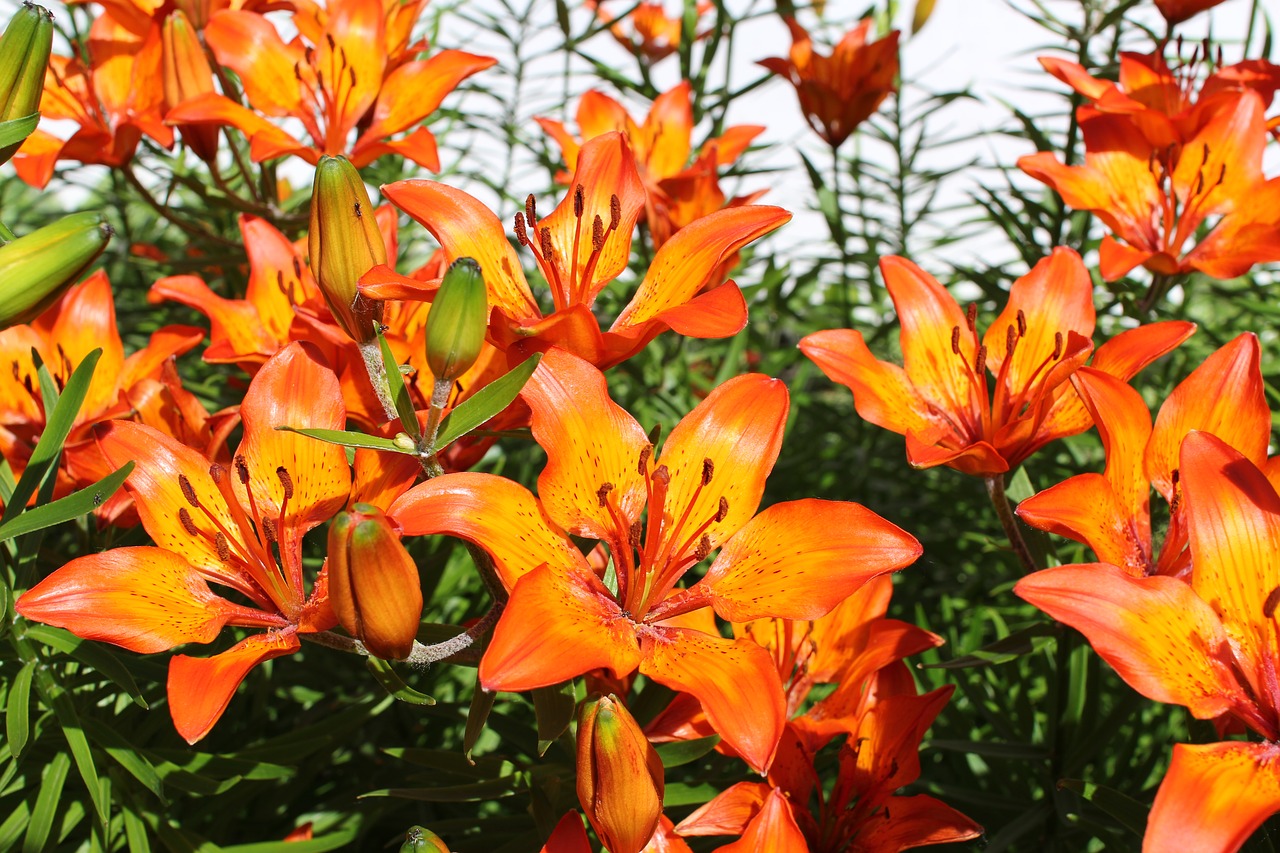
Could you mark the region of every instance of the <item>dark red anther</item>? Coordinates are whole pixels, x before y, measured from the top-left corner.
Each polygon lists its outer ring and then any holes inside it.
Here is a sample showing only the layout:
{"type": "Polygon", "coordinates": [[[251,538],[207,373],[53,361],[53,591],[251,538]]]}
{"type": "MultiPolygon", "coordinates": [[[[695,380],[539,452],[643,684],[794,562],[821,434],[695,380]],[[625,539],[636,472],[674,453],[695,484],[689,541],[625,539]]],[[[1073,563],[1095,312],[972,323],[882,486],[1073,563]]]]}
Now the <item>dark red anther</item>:
{"type": "Polygon", "coordinates": [[[592,233],[592,247],[595,252],[599,252],[603,250],[605,239],[605,232],[603,222],[600,216],[596,215],[593,220],[592,233]]]}
{"type": "Polygon", "coordinates": [[[533,194],[529,194],[526,198],[525,203],[525,216],[530,224],[536,224],[537,219],[536,210],[536,201],[533,194]]]}
{"type": "Polygon", "coordinates": [[[647,465],[652,455],[653,449],[652,445],[646,445],[640,452],[638,468],[638,473],[642,476],[647,475],[647,465]]]}
{"type": "Polygon", "coordinates": [[[727,517],[729,510],[729,503],[726,497],[721,496],[719,500],[717,511],[715,517],[715,522],[723,522],[727,517]]]}
{"type": "Polygon", "coordinates": [[[186,507],[179,508],[179,519],[182,526],[186,532],[192,536],[200,536],[200,529],[195,525],[191,515],[186,507]]]}
{"type": "Polygon", "coordinates": [[[192,483],[186,475],[180,473],[178,478],[181,491],[184,497],[193,508],[199,508],[200,504],[192,483]]]}
{"type": "Polygon", "coordinates": [[[951,341],[951,347],[953,354],[959,355],[961,351],[960,348],[960,330],[959,326],[954,326],[952,330],[951,341]]]}
{"type": "Polygon", "coordinates": [[[976,328],[976,319],[978,309],[976,303],[970,303],[967,308],[966,315],[966,322],[970,331],[974,331],[976,328]]]}
{"type": "Polygon", "coordinates": [[[294,491],[294,486],[291,477],[286,469],[282,465],[276,469],[276,474],[282,485],[284,494],[284,499],[288,500],[292,498],[294,491]]]}
{"type": "Polygon", "coordinates": [[[230,562],[231,558],[231,553],[227,538],[223,533],[218,532],[215,537],[215,545],[219,559],[224,562],[230,562]]]}
{"type": "Polygon", "coordinates": [[[1054,347],[1051,356],[1051,360],[1056,360],[1061,357],[1063,352],[1064,340],[1062,332],[1055,332],[1054,347]]]}
{"type": "Polygon", "coordinates": [[[1026,335],[1027,325],[1025,314],[1023,310],[1019,309],[1017,312],[1016,317],[1018,336],[1023,337],[1026,335]]]}
{"type": "Polygon", "coordinates": [[[709,485],[712,479],[714,472],[714,462],[709,458],[704,458],[702,469],[702,482],[703,486],[709,485]]]}
{"type": "Polygon", "coordinates": [[[617,194],[612,194],[610,200],[610,218],[609,231],[615,231],[619,226],[621,218],[621,207],[620,200],[617,194]]]}
{"type": "Polygon", "coordinates": [[[700,562],[710,554],[712,544],[709,536],[703,535],[699,541],[694,552],[695,560],[700,562]]]}
{"type": "Polygon", "coordinates": [[[234,460],[235,467],[238,478],[243,485],[247,485],[250,479],[250,475],[245,458],[242,454],[237,454],[234,460]]]}
{"type": "Polygon", "coordinates": [[[603,508],[607,506],[608,493],[615,488],[614,484],[610,482],[605,482],[598,488],[596,495],[599,506],[603,508]]]}
{"type": "Polygon", "coordinates": [[[528,237],[524,215],[518,211],[514,218],[514,231],[519,243],[524,246],[529,246],[530,242],[528,237]]]}
{"type": "Polygon", "coordinates": [[[585,206],[585,192],[582,184],[577,184],[574,189],[573,198],[574,214],[575,218],[582,218],[585,206]]]}

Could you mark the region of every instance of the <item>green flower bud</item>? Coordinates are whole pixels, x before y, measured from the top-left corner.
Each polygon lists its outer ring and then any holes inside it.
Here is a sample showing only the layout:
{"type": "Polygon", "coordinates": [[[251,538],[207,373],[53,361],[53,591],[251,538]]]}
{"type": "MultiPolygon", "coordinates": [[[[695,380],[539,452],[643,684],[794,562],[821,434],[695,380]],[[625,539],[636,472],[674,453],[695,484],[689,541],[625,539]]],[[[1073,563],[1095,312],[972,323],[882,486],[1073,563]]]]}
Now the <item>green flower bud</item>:
{"type": "Polygon", "coordinates": [[[382,317],[382,303],[365,299],[357,290],[358,279],[376,265],[387,263],[386,249],[375,219],[374,210],[360,175],[345,157],[324,156],[320,159],[315,175],[311,208],[309,243],[311,270],[336,321],[356,342],[365,343],[374,340],[382,317]]]}
{"type": "Polygon", "coordinates": [[[78,281],[84,272],[104,250],[113,231],[97,212],[85,212],[66,216],[54,223],[0,246],[0,328],[31,321],[58,299],[67,288],[78,281]]]}
{"type": "Polygon", "coordinates": [[[52,16],[45,8],[27,2],[14,16],[0,39],[0,165],[8,161],[21,145],[23,140],[33,131],[43,91],[46,70],[51,52],[53,31],[52,16]]]}
{"type": "Polygon", "coordinates": [[[479,265],[473,259],[464,257],[457,260],[447,270],[429,311],[425,332],[427,361],[435,379],[453,382],[474,364],[480,353],[484,342],[488,318],[487,292],[479,265]]]}
{"type": "Polygon", "coordinates": [[[407,831],[405,840],[400,849],[400,853],[451,853],[443,841],[434,833],[420,826],[415,825],[407,831]]]}

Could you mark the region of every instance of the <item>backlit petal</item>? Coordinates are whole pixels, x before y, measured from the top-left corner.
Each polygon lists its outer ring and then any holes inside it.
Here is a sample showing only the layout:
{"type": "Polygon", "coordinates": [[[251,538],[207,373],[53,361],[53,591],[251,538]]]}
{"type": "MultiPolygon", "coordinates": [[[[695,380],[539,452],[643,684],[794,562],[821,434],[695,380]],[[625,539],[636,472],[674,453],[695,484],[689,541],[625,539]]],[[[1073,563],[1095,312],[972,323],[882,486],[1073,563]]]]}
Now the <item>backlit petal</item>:
{"type": "Polygon", "coordinates": [[[619,679],[633,672],[641,659],[634,624],[625,617],[604,584],[585,566],[569,568],[544,564],[523,575],[515,586],[479,667],[480,680],[486,690],[522,691],[557,684],[596,668],[606,668],[619,679]]]}
{"type": "Polygon", "coordinates": [[[809,499],[776,504],[762,511],[727,542],[698,587],[706,588],[717,614],[730,621],[741,622],[768,616],[797,620],[819,619],[873,577],[911,565],[923,551],[916,539],[859,504],[809,499]]]}
{"type": "Polygon", "coordinates": [[[641,151],[648,178],[656,181],[676,174],[685,168],[691,155],[691,136],[693,128],[693,112],[690,97],[691,85],[687,80],[682,82],[654,99],[649,113],[640,129],[636,143],[638,151],[641,151]]]}
{"type": "Polygon", "coordinates": [[[572,811],[565,815],[558,823],[546,843],[541,849],[541,853],[593,853],[581,818],[578,812],[572,811]]]}
{"type": "Polygon", "coordinates": [[[771,762],[785,723],[785,704],[779,676],[770,656],[762,647],[748,640],[729,640],[695,631],[675,628],[648,628],[642,636],[640,672],[675,690],[689,693],[699,700],[712,726],[733,749],[755,770],[763,772],[771,762]]]}
{"type": "Polygon", "coordinates": [[[361,141],[380,138],[406,130],[424,119],[436,110],[442,102],[464,79],[495,64],[495,59],[455,50],[445,50],[427,59],[405,63],[390,74],[383,83],[373,114],[373,122],[361,137],[361,141]]]}
{"type": "Polygon", "coordinates": [[[187,742],[193,744],[205,737],[222,715],[240,683],[253,667],[267,660],[294,653],[301,647],[294,630],[250,636],[227,651],[209,658],[195,658],[177,654],[170,663],[167,686],[170,713],[177,731],[187,742]]]}
{"type": "Polygon", "coordinates": [[[454,473],[431,479],[412,488],[393,502],[387,513],[398,524],[405,535],[414,536],[446,533],[463,538],[483,548],[493,559],[506,587],[512,589],[519,577],[545,562],[565,569],[585,564],[580,552],[547,515],[538,501],[525,487],[504,478],[482,473],[454,473]]]}
{"type": "Polygon", "coordinates": [[[1158,791],[1149,816],[1143,846],[1144,853],[1162,853],[1173,849],[1187,853],[1231,853],[1238,850],[1268,817],[1280,810],[1280,747],[1272,743],[1227,742],[1201,745],[1178,744],[1174,746],[1172,762],[1158,791]]]}
{"type": "Polygon", "coordinates": [[[1231,671],[1232,655],[1224,626],[1213,610],[1186,582],[1161,575],[1135,579],[1116,567],[1101,563],[1046,569],[1023,578],[1014,588],[1015,593],[1061,622],[1081,630],[1095,650],[1135,689],[1154,700],[1184,705],[1199,719],[1212,719],[1247,699],[1231,671]]]}
{"type": "Polygon", "coordinates": [[[773,789],[765,799],[759,813],[755,816],[739,839],[718,848],[717,853],[807,853],[810,849],[804,835],[799,828],[792,811],[793,804],[781,790],[773,789]]]}
{"type": "Polygon", "coordinates": [[[1069,478],[1020,502],[1017,508],[1017,516],[1032,527],[1060,535],[1088,545],[1100,561],[1122,567],[1133,576],[1147,575],[1150,564],[1150,548],[1149,517],[1145,511],[1135,517],[1116,495],[1112,486],[1102,474],[1088,473],[1069,478]]]}
{"type": "Polygon", "coordinates": [[[859,853],[894,853],[923,846],[952,843],[975,839],[983,833],[982,827],[941,801],[926,795],[890,797],[882,810],[865,823],[858,836],[859,853]]]}
{"type": "Polygon", "coordinates": [[[117,326],[111,285],[104,271],[98,269],[82,283],[70,289],[56,304],[55,309],[41,314],[31,325],[53,343],[58,352],[48,354],[57,360],[48,364],[49,369],[64,381],[92,350],[99,348],[103,350],[95,369],[94,376],[77,417],[77,423],[86,422],[116,402],[120,377],[124,362],[123,346],[117,326]]]}
{"type": "Polygon", "coordinates": [[[149,301],[155,303],[169,299],[196,309],[211,318],[210,344],[203,353],[204,360],[211,363],[262,362],[277,350],[281,341],[266,328],[255,306],[246,301],[226,299],[217,295],[199,278],[193,275],[182,275],[162,278],[154,283],[148,295],[149,301]]]}
{"type": "MultiPolygon", "coordinates": [[[[245,89],[245,94],[258,112],[271,116],[291,115],[302,109],[300,83],[295,74],[295,64],[302,59],[301,51],[287,47],[271,22],[261,15],[247,11],[224,10],[214,14],[204,30],[205,38],[220,64],[235,71],[245,89]]],[[[185,116],[177,121],[190,121],[185,116]]]]}
{"type": "Polygon", "coordinates": [[[688,816],[676,828],[682,836],[741,835],[769,797],[773,789],[768,784],[755,782],[739,782],[729,787],[688,816]]]}

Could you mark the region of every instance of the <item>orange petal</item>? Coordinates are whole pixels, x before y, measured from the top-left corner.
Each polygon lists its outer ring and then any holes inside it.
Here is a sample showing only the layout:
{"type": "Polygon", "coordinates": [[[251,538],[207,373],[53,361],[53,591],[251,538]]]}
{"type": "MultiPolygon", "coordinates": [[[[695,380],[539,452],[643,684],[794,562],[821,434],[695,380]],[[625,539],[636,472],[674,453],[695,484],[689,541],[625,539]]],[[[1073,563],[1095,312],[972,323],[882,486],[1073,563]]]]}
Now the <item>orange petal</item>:
{"type": "Polygon", "coordinates": [[[689,693],[699,700],[712,726],[732,748],[756,771],[764,772],[771,763],[785,724],[785,703],[779,676],[770,656],[762,647],[748,640],[730,640],[686,629],[649,627],[641,637],[641,673],[675,690],[689,693]]]}
{"type": "Polygon", "coordinates": [[[1271,417],[1264,389],[1258,340],[1254,334],[1246,332],[1214,352],[1173,390],[1161,406],[1146,450],[1144,465],[1147,477],[1168,502],[1174,498],[1173,472],[1178,466],[1178,454],[1182,441],[1189,431],[1197,430],[1213,434],[1258,466],[1265,461],[1270,437],[1271,417]]]}
{"type": "Polygon", "coordinates": [[[1030,526],[1081,542],[1089,546],[1100,561],[1121,567],[1130,575],[1140,577],[1147,574],[1151,564],[1149,518],[1145,508],[1138,517],[1119,500],[1111,484],[1101,474],[1087,473],[1070,478],[1020,502],[1016,514],[1030,526]]]}
{"type": "Polygon", "coordinates": [[[535,353],[557,348],[573,354],[593,364],[602,365],[605,360],[605,347],[598,320],[592,311],[585,304],[573,304],[555,311],[542,320],[527,324],[515,322],[504,323],[498,319],[490,325],[490,336],[494,345],[505,353],[510,363],[517,363],[535,353]]]}
{"type": "Polygon", "coordinates": [[[1158,791],[1149,816],[1143,846],[1144,853],[1178,850],[1190,853],[1231,853],[1238,850],[1268,817],[1280,810],[1280,747],[1272,743],[1227,742],[1201,745],[1178,744],[1174,746],[1172,762],[1158,791]]]}
{"type": "Polygon", "coordinates": [[[516,584],[479,667],[479,677],[486,690],[522,691],[560,683],[593,669],[606,668],[618,679],[632,673],[641,660],[635,627],[625,616],[601,581],[586,566],[562,567],[544,564],[523,575],[516,584]]]}
{"type": "Polygon", "coordinates": [[[717,853],[797,853],[808,853],[810,848],[794,817],[792,803],[782,791],[773,788],[765,799],[759,812],[751,821],[739,839],[718,848],[717,853]]]}
{"type": "Polygon", "coordinates": [[[483,548],[493,559],[507,589],[512,589],[518,579],[534,567],[546,562],[565,569],[583,564],[581,553],[547,515],[536,498],[523,486],[504,478],[482,473],[454,473],[431,479],[412,488],[393,502],[387,513],[401,528],[404,535],[413,536],[446,533],[463,538],[483,548]]]}
{"type": "Polygon", "coordinates": [[[1136,268],[1153,260],[1159,253],[1149,250],[1131,247],[1118,241],[1108,233],[1102,239],[1099,249],[1099,271],[1104,281],[1115,281],[1123,277],[1136,268]]]}
{"type": "Polygon", "coordinates": [[[117,402],[119,382],[124,363],[123,346],[117,326],[112,289],[105,272],[100,269],[91,274],[84,282],[72,288],[55,304],[55,308],[40,315],[31,325],[57,348],[59,355],[48,366],[53,373],[64,381],[92,350],[99,348],[103,350],[76,422],[85,423],[117,402]]]}
{"type": "Polygon", "coordinates": [[[1185,705],[1197,719],[1211,719],[1231,709],[1236,703],[1250,703],[1231,673],[1233,660],[1226,632],[1215,611],[1185,582],[1161,575],[1135,579],[1116,567],[1101,563],[1047,569],[1027,576],[1015,586],[1015,593],[1060,621],[1081,631],[1093,647],[1135,690],[1157,701],[1185,705]]]}
{"type": "Polygon", "coordinates": [[[734,377],[716,388],[672,430],[662,447],[659,461],[672,475],[664,509],[678,519],[685,513],[693,526],[715,517],[723,502],[727,501],[727,511],[721,520],[712,522],[704,531],[714,547],[721,545],[755,515],[768,476],[779,454],[790,400],[784,383],[757,373],[734,377]],[[709,475],[711,481],[704,486],[704,478],[709,475]]]}
{"type": "Polygon", "coordinates": [[[625,107],[612,98],[596,90],[588,90],[580,99],[575,118],[585,141],[613,132],[619,132],[633,139],[637,134],[636,126],[625,107]]]}
{"type": "Polygon", "coordinates": [[[1180,469],[1184,518],[1188,528],[1193,569],[1191,584],[1197,594],[1218,612],[1233,644],[1260,672],[1280,655],[1274,621],[1267,616],[1266,603],[1270,594],[1280,585],[1280,499],[1262,472],[1242,455],[1212,434],[1192,431],[1183,442],[1180,469]]]}
{"type": "Polygon", "coordinates": [[[488,208],[470,195],[442,184],[423,180],[406,180],[383,186],[381,191],[388,200],[427,228],[444,250],[450,263],[461,257],[471,257],[479,263],[486,283],[491,304],[500,308],[512,318],[521,321],[538,321],[542,316],[531,294],[517,255],[507,239],[502,224],[488,208]]]}
{"type": "Polygon", "coordinates": [[[239,225],[250,267],[246,298],[257,310],[259,319],[269,335],[277,341],[284,342],[290,340],[289,331],[295,315],[294,307],[320,298],[319,289],[305,264],[305,249],[301,253],[290,240],[266,219],[241,214],[239,225]]]}
{"type": "Polygon", "coordinates": [[[767,616],[797,620],[819,619],[873,577],[911,565],[923,551],[914,537],[858,504],[808,499],[776,504],[762,511],[727,542],[697,588],[705,588],[718,615],[732,622],[742,622],[767,616]]]}
{"type": "Polygon", "coordinates": [[[565,815],[557,824],[540,853],[593,853],[581,818],[578,812],[572,811],[565,815]]]}
{"type": "Polygon", "coordinates": [[[209,643],[232,617],[259,613],[233,604],[213,594],[199,572],[179,555],[153,546],[116,548],[70,561],[20,597],[16,605],[17,612],[28,619],[62,627],[83,638],[110,642],[138,653],[161,652],[187,642],[209,643]]]}
{"type": "Polygon", "coordinates": [[[692,849],[675,831],[672,821],[663,814],[659,820],[658,827],[653,836],[640,853],[693,853],[692,849]]]}
{"type": "Polygon", "coordinates": [[[666,310],[655,317],[653,322],[664,323],[679,335],[710,339],[728,337],[738,333],[745,327],[748,317],[746,304],[739,288],[734,282],[727,282],[702,293],[688,302],[666,310]]]}
{"type": "Polygon", "coordinates": [[[251,635],[225,652],[210,658],[194,658],[178,654],[170,662],[167,686],[170,711],[176,731],[192,745],[207,735],[226,709],[238,686],[252,668],[262,662],[296,652],[301,647],[295,631],[251,635]]]}
{"type": "Polygon", "coordinates": [[[988,353],[987,363],[992,373],[1000,374],[1011,332],[1016,342],[1007,370],[1006,384],[1011,396],[1018,396],[1042,379],[1048,370],[1044,366],[1055,351],[1061,351],[1057,336],[1064,341],[1071,330],[1086,338],[1092,337],[1095,323],[1092,280],[1079,255],[1071,249],[1057,247],[1050,255],[1037,263],[1028,274],[1015,281],[1011,288],[1005,309],[987,331],[983,339],[988,353]]]}
{"type": "Polygon", "coordinates": [[[816,364],[828,378],[849,388],[853,392],[856,411],[862,419],[900,434],[921,433],[946,425],[929,417],[929,406],[913,385],[903,369],[893,364],[876,359],[866,345],[860,332],[853,330],[825,330],[808,335],[798,344],[801,351],[816,364]]]}
{"type": "MultiPolygon", "coordinates": [[[[247,11],[224,10],[214,13],[204,31],[205,39],[220,64],[232,69],[240,79],[246,95],[258,113],[276,117],[296,114],[302,110],[301,85],[295,74],[295,64],[303,60],[300,49],[287,47],[271,22],[261,15],[247,11]]],[[[190,122],[184,114],[176,119],[170,114],[171,121],[190,122]]]]}
{"type": "Polygon", "coordinates": [[[777,207],[747,205],[714,212],[681,229],[658,250],[636,294],[611,327],[611,331],[619,331],[628,326],[638,326],[655,318],[670,309],[688,302],[708,286],[721,283],[712,279],[723,262],[749,243],[773,231],[791,218],[791,214],[777,207]]]}
{"type": "Polygon", "coordinates": [[[497,63],[495,59],[455,50],[445,50],[427,59],[406,63],[395,69],[382,83],[381,91],[374,109],[372,122],[357,143],[381,139],[409,128],[426,118],[440,106],[444,98],[468,77],[497,63]]]}
{"type": "MultiPolygon", "coordinates": [[[[283,425],[298,428],[339,430],[345,427],[346,415],[338,378],[322,361],[318,351],[310,344],[294,342],[281,350],[261,368],[251,383],[240,409],[245,433],[237,454],[243,456],[249,471],[249,487],[261,515],[279,521],[282,547],[299,544],[304,533],[333,516],[344,505],[350,490],[350,472],[343,447],[277,428],[283,425]],[[297,543],[286,541],[288,534],[297,537],[297,543]],[[288,475],[278,474],[282,467],[288,475]]],[[[239,488],[239,478],[231,478],[239,488]]]]}
{"type": "Polygon", "coordinates": [[[925,795],[890,797],[879,812],[864,824],[858,834],[859,849],[868,853],[894,853],[923,846],[961,842],[979,837],[983,832],[983,828],[959,812],[935,798],[925,795]]]}
{"type": "Polygon", "coordinates": [[[282,339],[274,336],[265,326],[256,308],[247,301],[229,300],[217,295],[198,277],[191,275],[164,277],[153,284],[147,298],[154,303],[169,299],[199,310],[211,319],[210,344],[203,354],[204,360],[211,363],[262,362],[279,348],[282,339]]]}
{"type": "Polygon", "coordinates": [[[429,171],[438,172],[441,168],[439,159],[438,148],[434,135],[424,126],[419,126],[410,134],[400,139],[392,140],[379,140],[373,139],[358,142],[353,146],[350,158],[353,165],[357,168],[362,168],[380,157],[390,154],[403,156],[429,171]]]}
{"type": "Polygon", "coordinates": [[[685,169],[691,154],[691,137],[694,121],[690,97],[691,85],[687,80],[654,98],[650,111],[638,133],[632,137],[645,167],[647,179],[656,181],[674,175],[685,169]]]}
{"type": "Polygon", "coordinates": [[[130,355],[124,362],[119,375],[118,386],[125,391],[144,379],[158,379],[165,364],[170,359],[190,351],[204,341],[205,334],[203,330],[192,326],[171,325],[163,327],[152,334],[146,347],[130,355]]]}
{"type": "Polygon", "coordinates": [[[937,432],[920,434],[908,433],[905,442],[908,461],[912,467],[922,469],[944,465],[973,476],[987,476],[1007,472],[1010,466],[1004,455],[988,441],[977,441],[956,449],[936,443],[937,432]]]}
{"type": "Polygon", "coordinates": [[[677,832],[685,836],[741,835],[753,819],[760,811],[773,790],[769,784],[754,782],[738,782],[721,792],[714,798],[693,812],[677,826],[677,832]]]}
{"type": "Polygon", "coordinates": [[[1253,186],[1235,199],[1233,208],[1214,229],[1185,259],[1189,265],[1214,278],[1226,279],[1244,275],[1254,264],[1273,262],[1280,258],[1280,178],[1273,179],[1253,186]]]}
{"type": "Polygon", "coordinates": [[[521,394],[532,411],[532,428],[534,437],[547,453],[547,463],[538,479],[539,495],[547,514],[570,533],[625,545],[628,527],[640,518],[646,499],[646,481],[639,468],[642,450],[650,446],[644,430],[633,418],[610,399],[603,373],[578,357],[555,349],[547,352],[521,394]],[[603,489],[611,506],[620,511],[621,523],[600,497],[603,489]]]}
{"type": "Polygon", "coordinates": [[[340,154],[346,149],[348,134],[373,106],[382,85],[387,59],[385,47],[385,12],[382,0],[344,0],[329,6],[324,36],[319,43],[315,66],[325,74],[324,81],[330,92],[330,105],[327,109],[325,151],[330,154],[340,154]]]}
{"type": "Polygon", "coordinates": [[[1074,384],[1089,413],[1097,425],[1106,454],[1105,477],[1123,513],[1123,518],[1141,536],[1140,544],[1148,550],[1150,546],[1149,501],[1150,483],[1143,469],[1143,456],[1149,449],[1152,436],[1151,419],[1146,403],[1136,391],[1123,381],[1091,368],[1081,368],[1075,375],[1074,384]]]}

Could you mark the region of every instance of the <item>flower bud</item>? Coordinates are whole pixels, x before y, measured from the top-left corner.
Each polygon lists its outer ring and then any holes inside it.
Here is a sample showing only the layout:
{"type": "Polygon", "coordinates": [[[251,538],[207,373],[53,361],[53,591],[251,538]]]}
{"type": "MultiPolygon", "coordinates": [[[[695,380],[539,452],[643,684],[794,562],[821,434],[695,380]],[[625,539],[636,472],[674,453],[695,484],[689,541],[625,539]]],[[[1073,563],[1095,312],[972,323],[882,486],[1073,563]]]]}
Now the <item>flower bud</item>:
{"type": "Polygon", "coordinates": [[[472,258],[460,258],[450,265],[431,304],[425,331],[427,360],[430,369],[437,380],[454,381],[472,366],[480,354],[484,342],[488,318],[488,304],[486,288],[479,265],[472,258]]]}
{"type": "Polygon", "coordinates": [[[417,568],[381,510],[372,504],[358,503],[349,511],[340,513],[331,524],[328,535],[328,583],[330,603],[342,627],[362,642],[372,654],[385,659],[405,659],[410,654],[420,621],[423,603],[417,568]]]}
{"type": "Polygon", "coordinates": [[[0,39],[0,141],[0,164],[7,162],[21,145],[23,140],[35,127],[34,123],[16,140],[9,138],[15,133],[13,124],[6,128],[4,124],[33,116],[38,112],[51,50],[53,31],[52,16],[45,8],[27,2],[13,17],[0,39]]]}
{"type": "MultiPolygon", "coordinates": [[[[162,30],[163,54],[163,87],[165,107],[171,109],[199,95],[215,91],[213,83],[213,72],[194,28],[188,18],[180,9],[166,16],[162,30]]],[[[209,162],[216,156],[219,130],[215,125],[179,125],[184,140],[201,159],[209,162]]]]}
{"type": "Polygon", "coordinates": [[[400,849],[400,853],[450,853],[449,849],[436,834],[420,826],[415,825],[406,832],[406,839],[400,849]]]}
{"type": "Polygon", "coordinates": [[[322,156],[316,170],[311,207],[309,246],[311,270],[336,321],[356,342],[365,343],[374,340],[382,317],[382,303],[360,296],[357,287],[358,279],[374,266],[387,263],[386,249],[374,215],[374,210],[360,175],[345,157],[322,156]]]}
{"type": "Polygon", "coordinates": [[[602,844],[612,853],[639,853],[652,838],[661,816],[664,787],[664,771],[659,757],[632,716],[614,696],[586,702],[581,713],[577,736],[577,790],[580,803],[602,844]]]}
{"type": "Polygon", "coordinates": [[[66,216],[55,222],[0,246],[0,329],[34,320],[50,306],[72,285],[76,283],[84,272],[105,249],[113,231],[98,212],[83,212],[66,216]]]}

